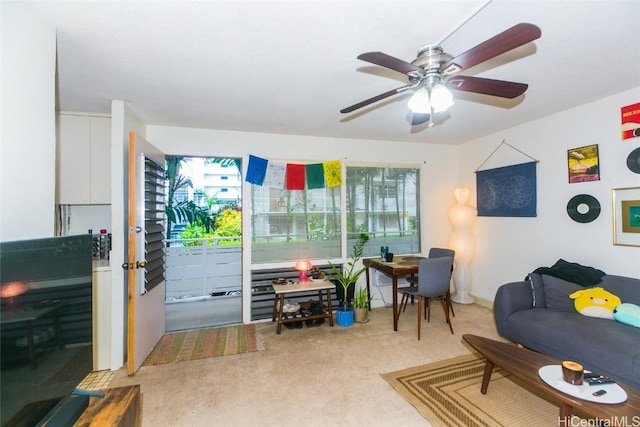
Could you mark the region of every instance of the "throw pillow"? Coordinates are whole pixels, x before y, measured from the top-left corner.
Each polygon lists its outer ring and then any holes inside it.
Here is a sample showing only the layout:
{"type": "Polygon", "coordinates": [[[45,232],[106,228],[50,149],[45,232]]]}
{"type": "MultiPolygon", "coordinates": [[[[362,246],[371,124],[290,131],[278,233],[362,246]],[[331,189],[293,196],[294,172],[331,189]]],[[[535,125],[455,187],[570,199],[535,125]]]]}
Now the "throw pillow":
{"type": "Polygon", "coordinates": [[[636,278],[611,275],[606,275],[598,285],[599,286],[619,297],[623,303],[630,303],[640,305],[640,281],[636,278]]]}
{"type": "Polygon", "coordinates": [[[589,266],[584,266],[577,263],[570,262],[560,259],[551,267],[540,267],[533,272],[536,273],[549,275],[566,280],[570,282],[578,284],[584,287],[589,287],[594,286],[600,282],[602,278],[607,273],[589,266]]]}
{"type": "Polygon", "coordinates": [[[640,306],[635,304],[627,303],[623,303],[614,308],[613,313],[614,319],[621,323],[636,327],[640,327],[640,306]]]}
{"type": "Polygon", "coordinates": [[[541,277],[544,284],[544,301],[547,309],[556,311],[569,312],[574,312],[576,311],[573,300],[569,298],[569,295],[579,290],[583,289],[583,287],[579,285],[556,277],[543,274],[541,277]]]}
{"type": "Polygon", "coordinates": [[[614,320],[613,312],[616,307],[621,304],[620,298],[600,287],[594,287],[596,288],[582,289],[572,293],[569,297],[575,300],[574,302],[576,311],[586,316],[595,317],[614,320]]]}

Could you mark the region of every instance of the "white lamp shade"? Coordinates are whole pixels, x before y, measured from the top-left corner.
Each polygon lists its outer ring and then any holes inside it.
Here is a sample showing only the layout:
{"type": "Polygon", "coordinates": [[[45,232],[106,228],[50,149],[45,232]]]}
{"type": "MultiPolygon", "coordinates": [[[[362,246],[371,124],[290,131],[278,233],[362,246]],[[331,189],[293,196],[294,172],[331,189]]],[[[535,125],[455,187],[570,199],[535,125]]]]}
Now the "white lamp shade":
{"type": "Polygon", "coordinates": [[[465,187],[459,187],[454,190],[454,196],[457,202],[462,204],[466,203],[470,195],[470,191],[469,188],[465,187]]]}
{"type": "Polygon", "coordinates": [[[426,114],[431,114],[431,109],[429,95],[426,89],[420,87],[410,99],[408,103],[408,107],[415,113],[426,114]]]}
{"type": "Polygon", "coordinates": [[[455,251],[455,258],[456,264],[468,264],[472,259],[474,255],[474,238],[472,234],[466,230],[464,231],[454,231],[449,240],[449,248],[455,251]]]}
{"type": "Polygon", "coordinates": [[[475,219],[477,215],[477,210],[470,205],[462,204],[457,204],[450,208],[448,213],[448,217],[454,229],[462,230],[466,230],[470,231],[471,226],[475,219]]]}
{"type": "Polygon", "coordinates": [[[453,96],[451,92],[442,84],[436,84],[431,91],[431,105],[435,113],[445,111],[454,104],[453,100],[453,96]]]}

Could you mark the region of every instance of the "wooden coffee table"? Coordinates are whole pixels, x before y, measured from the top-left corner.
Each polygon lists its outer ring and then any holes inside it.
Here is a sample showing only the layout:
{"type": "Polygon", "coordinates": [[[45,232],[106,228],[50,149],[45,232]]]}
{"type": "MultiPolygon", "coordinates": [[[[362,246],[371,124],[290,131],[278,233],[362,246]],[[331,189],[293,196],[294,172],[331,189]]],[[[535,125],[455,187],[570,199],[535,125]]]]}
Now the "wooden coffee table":
{"type": "Polygon", "coordinates": [[[631,425],[639,420],[640,408],[640,391],[622,384],[617,383],[628,395],[627,401],[619,404],[609,404],[595,403],[570,396],[550,386],[539,377],[538,371],[542,366],[562,364],[559,360],[515,345],[501,342],[469,334],[464,334],[463,338],[467,343],[485,357],[486,361],[481,388],[481,393],[486,394],[494,366],[500,367],[528,385],[561,402],[559,424],[561,426],[570,426],[570,419],[573,409],[579,410],[583,414],[606,422],[610,425],[631,425]]]}

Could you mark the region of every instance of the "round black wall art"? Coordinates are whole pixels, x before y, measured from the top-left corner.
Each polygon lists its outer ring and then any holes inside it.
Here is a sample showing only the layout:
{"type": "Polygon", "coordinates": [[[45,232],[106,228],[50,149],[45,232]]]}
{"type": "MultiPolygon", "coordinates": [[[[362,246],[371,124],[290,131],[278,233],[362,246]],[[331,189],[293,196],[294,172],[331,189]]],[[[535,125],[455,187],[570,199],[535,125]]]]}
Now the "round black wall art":
{"type": "Polygon", "coordinates": [[[600,204],[597,199],[590,195],[585,194],[581,194],[573,197],[567,204],[567,212],[571,219],[577,222],[584,223],[592,222],[594,220],[599,216],[601,208],[600,204]]]}
{"type": "Polygon", "coordinates": [[[640,174],[640,147],[639,147],[635,149],[628,155],[627,160],[627,166],[631,171],[635,173],[640,174]]]}

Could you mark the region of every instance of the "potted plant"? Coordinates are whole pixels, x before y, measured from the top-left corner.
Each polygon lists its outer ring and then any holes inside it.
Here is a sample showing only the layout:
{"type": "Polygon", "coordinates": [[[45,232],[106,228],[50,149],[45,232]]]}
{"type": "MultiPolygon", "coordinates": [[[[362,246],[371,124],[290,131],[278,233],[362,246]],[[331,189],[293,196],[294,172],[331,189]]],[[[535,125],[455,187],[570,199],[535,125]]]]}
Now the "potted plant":
{"type": "Polygon", "coordinates": [[[352,301],[352,305],[354,309],[354,317],[355,322],[362,323],[366,323],[367,319],[367,315],[368,305],[371,298],[369,296],[366,288],[362,287],[356,292],[352,301]]]}
{"type": "Polygon", "coordinates": [[[329,263],[333,271],[331,278],[339,283],[342,287],[343,293],[341,305],[336,312],[336,319],[339,326],[351,326],[354,320],[353,317],[354,313],[353,308],[349,307],[348,298],[350,288],[354,286],[360,276],[366,270],[366,266],[356,270],[356,263],[362,256],[364,247],[369,239],[368,235],[362,233],[354,244],[351,259],[344,268],[339,268],[329,261],[329,263]]]}

